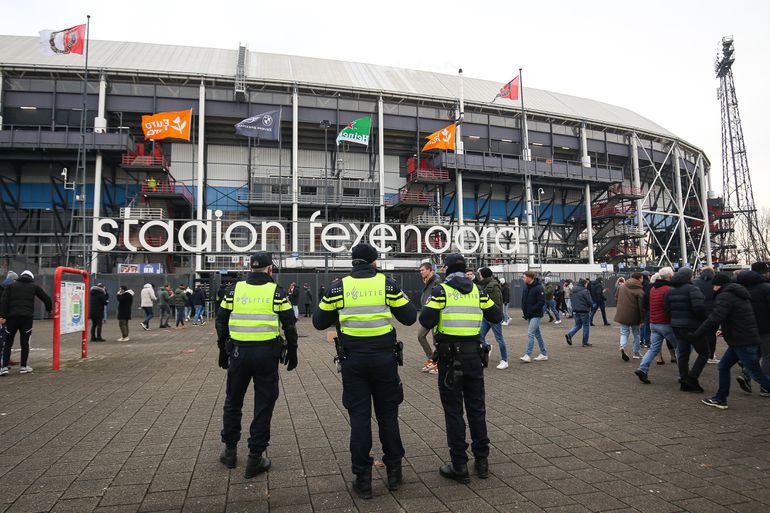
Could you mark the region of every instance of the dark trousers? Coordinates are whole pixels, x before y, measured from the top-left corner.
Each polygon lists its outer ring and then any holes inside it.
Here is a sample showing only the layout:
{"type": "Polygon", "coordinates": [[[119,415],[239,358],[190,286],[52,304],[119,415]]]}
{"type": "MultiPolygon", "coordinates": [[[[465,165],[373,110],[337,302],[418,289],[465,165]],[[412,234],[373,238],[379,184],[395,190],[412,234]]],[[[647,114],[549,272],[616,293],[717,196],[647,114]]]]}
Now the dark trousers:
{"type": "Polygon", "coordinates": [[[305,306],[305,317],[310,317],[312,314],[312,305],[308,303],[308,304],[303,305],[305,306]]]}
{"type": "Polygon", "coordinates": [[[185,311],[184,307],[177,306],[176,311],[176,325],[177,327],[186,325],[185,324],[184,322],[185,318],[185,311]]]}
{"type": "MultiPolygon", "coordinates": [[[[270,439],[270,426],[275,403],[279,396],[278,352],[273,342],[258,342],[251,346],[236,346],[230,356],[226,387],[226,396],[223,415],[223,428],[221,432],[221,440],[228,446],[235,446],[240,439],[241,429],[242,409],[245,395],[252,381],[254,382],[254,398],[253,419],[250,426],[250,435],[248,441],[248,446],[251,452],[260,454],[268,447],[270,439]]],[[[177,308],[178,312],[184,313],[183,308],[177,308]]]]}
{"type": "Polygon", "coordinates": [[[574,336],[582,327],[583,332],[582,337],[582,345],[584,346],[588,345],[589,341],[590,325],[588,312],[573,312],[574,318],[574,327],[567,333],[570,337],[574,336]]]}
{"type": "Polygon", "coordinates": [[[91,319],[91,340],[101,339],[101,336],[103,320],[104,319],[100,318],[98,319],[91,319]]]}
{"type": "Polygon", "coordinates": [[[389,467],[400,464],[404,455],[398,420],[398,407],[403,400],[403,389],[397,368],[396,356],[392,350],[383,350],[370,353],[351,353],[342,361],[343,403],[349,414],[351,428],[350,445],[352,472],[357,475],[373,465],[373,459],[370,455],[372,446],[371,425],[371,411],[373,402],[383,454],[382,461],[389,467]]]}
{"type": "Polygon", "coordinates": [[[687,340],[688,334],[691,330],[687,328],[674,327],[673,330],[677,340],[677,360],[680,380],[692,383],[697,383],[699,377],[709,358],[709,348],[707,340],[703,338],[691,341],[687,340]],[[698,354],[698,356],[690,369],[689,363],[690,355],[693,348],[698,354]]]}
{"type": "Polygon", "coordinates": [[[122,338],[127,338],[129,335],[129,320],[127,319],[119,319],[118,323],[121,332],[122,338]]]}
{"type": "Polygon", "coordinates": [[[464,405],[472,442],[471,448],[475,458],[487,458],[489,453],[489,439],[487,434],[483,369],[481,359],[476,355],[464,356],[461,361],[463,374],[462,382],[451,388],[445,383],[451,362],[448,357],[440,354],[438,364],[438,385],[440,397],[445,416],[447,439],[451,460],[454,465],[467,463],[468,457],[466,452],[468,447],[465,435],[466,424],[462,413],[464,405]]]}
{"type": "Polygon", "coordinates": [[[604,324],[608,324],[605,307],[605,302],[600,303],[593,303],[590,318],[591,325],[594,321],[594,315],[596,314],[597,310],[601,310],[601,312],[604,324]]]}
{"type": "Polygon", "coordinates": [[[729,346],[723,355],[718,365],[719,379],[719,388],[715,396],[715,398],[725,403],[729,394],[731,377],[731,369],[736,363],[740,362],[746,372],[766,390],[770,390],[770,377],[763,372],[760,366],[759,359],[759,345],[754,345],[750,346],[729,346]]]}
{"type": "Polygon", "coordinates": [[[159,328],[163,328],[168,327],[168,322],[171,316],[171,310],[170,306],[166,305],[160,305],[160,323],[159,328]]]}
{"type": "Polygon", "coordinates": [[[27,366],[29,351],[29,343],[31,336],[33,324],[33,317],[11,317],[6,320],[5,326],[6,334],[2,350],[2,361],[0,361],[0,367],[7,367],[10,360],[11,351],[16,333],[20,332],[21,356],[20,364],[22,367],[27,366]]]}
{"type": "Polygon", "coordinates": [[[714,358],[716,349],[717,341],[716,333],[706,334],[704,338],[707,342],[709,349],[709,358],[714,358]]]}

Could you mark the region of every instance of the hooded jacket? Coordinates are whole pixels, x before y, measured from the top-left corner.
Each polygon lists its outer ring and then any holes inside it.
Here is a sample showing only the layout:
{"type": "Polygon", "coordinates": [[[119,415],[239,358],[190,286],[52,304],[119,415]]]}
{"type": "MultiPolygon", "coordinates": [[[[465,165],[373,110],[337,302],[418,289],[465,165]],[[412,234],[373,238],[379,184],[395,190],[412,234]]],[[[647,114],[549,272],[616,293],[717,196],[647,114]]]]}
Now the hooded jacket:
{"type": "Polygon", "coordinates": [[[650,324],[671,324],[671,315],[665,311],[665,297],[671,287],[670,281],[660,278],[645,291],[644,303],[646,308],[649,313],[649,320],[650,324]]]}
{"type": "Polygon", "coordinates": [[[687,328],[693,330],[697,329],[701,323],[707,316],[704,296],[698,287],[691,283],[688,275],[678,271],[670,282],[671,288],[665,295],[664,306],[666,312],[670,314],[671,318],[671,326],[675,328],[687,328]]]}
{"type": "Polygon", "coordinates": [[[187,305],[188,301],[188,297],[186,293],[186,289],[185,289],[180,286],[175,289],[173,298],[172,299],[174,305],[178,308],[183,308],[187,305]]]}
{"type": "Polygon", "coordinates": [[[571,291],[571,299],[572,309],[574,313],[589,313],[591,310],[593,302],[590,292],[585,286],[581,286],[579,283],[573,285],[571,291]]]}
{"type": "Polygon", "coordinates": [[[522,295],[521,308],[523,313],[523,317],[527,320],[534,318],[539,318],[543,316],[545,304],[545,293],[544,288],[539,278],[535,278],[532,283],[523,287],[522,295]]]}
{"type": "Polygon", "coordinates": [[[714,298],[715,294],[713,290],[712,281],[715,275],[714,271],[710,269],[704,269],[702,272],[698,280],[694,282],[694,285],[698,287],[704,296],[704,303],[707,315],[709,315],[713,309],[714,305],[714,298]]]}
{"type": "Polygon", "coordinates": [[[50,298],[34,281],[29,275],[22,274],[16,281],[7,286],[3,292],[0,302],[0,318],[23,317],[34,318],[34,302],[35,296],[45,304],[46,311],[50,313],[52,309],[52,302],[50,298]]]}
{"type": "Polygon", "coordinates": [[[96,320],[102,320],[104,317],[104,308],[108,302],[108,296],[102,287],[94,286],[90,288],[89,297],[89,319],[96,320]]]}
{"type": "Polygon", "coordinates": [[[483,278],[479,285],[487,292],[489,297],[496,305],[501,306],[503,305],[503,298],[502,289],[499,281],[495,277],[491,276],[492,277],[483,278]]]}
{"type": "Polygon", "coordinates": [[[605,303],[606,299],[603,288],[604,288],[603,282],[598,279],[590,283],[588,289],[591,295],[594,304],[600,304],[605,303]]]}
{"type": "Polygon", "coordinates": [[[131,311],[133,303],[134,291],[129,289],[124,292],[119,291],[116,295],[118,305],[117,320],[131,320],[131,311]]]}
{"type": "Polygon", "coordinates": [[[201,287],[197,287],[193,293],[192,302],[193,306],[205,306],[206,300],[206,295],[205,290],[201,287]]]}
{"type": "Polygon", "coordinates": [[[644,321],[644,292],[642,283],[632,278],[624,282],[617,292],[617,306],[614,321],[624,325],[638,325],[644,321]]]}
{"type": "Polygon", "coordinates": [[[759,273],[752,271],[743,271],[736,277],[736,282],[746,288],[750,294],[751,302],[760,335],[766,335],[770,334],[770,285],[759,273]]]}
{"type": "Polygon", "coordinates": [[[149,284],[145,284],[140,294],[141,300],[140,306],[143,308],[153,308],[153,302],[157,300],[154,290],[152,285],[148,283],[149,284]]]}
{"type": "Polygon", "coordinates": [[[715,295],[714,309],[703,324],[697,330],[693,336],[699,338],[707,334],[714,333],[721,326],[723,336],[728,346],[748,346],[760,344],[760,338],[749,291],[739,283],[730,283],[720,288],[715,295]]]}

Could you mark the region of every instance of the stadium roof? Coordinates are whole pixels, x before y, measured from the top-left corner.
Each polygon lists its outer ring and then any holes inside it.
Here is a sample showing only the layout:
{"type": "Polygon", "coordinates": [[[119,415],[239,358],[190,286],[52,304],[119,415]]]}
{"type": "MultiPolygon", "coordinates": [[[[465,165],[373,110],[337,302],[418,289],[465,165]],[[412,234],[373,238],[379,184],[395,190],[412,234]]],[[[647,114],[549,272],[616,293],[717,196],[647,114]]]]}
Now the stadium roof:
{"type": "MultiPolygon", "coordinates": [[[[368,64],[304,57],[254,52],[249,51],[246,70],[248,79],[333,87],[446,99],[457,98],[459,91],[459,78],[453,75],[368,64]]],[[[89,68],[115,72],[174,75],[198,77],[202,76],[233,79],[235,75],[237,50],[126,42],[90,40],[89,68]]],[[[525,88],[526,110],[636,130],[676,139],[675,135],[652,121],[628,109],[589,99],[532,88],[525,88]]],[[[82,69],[83,57],[76,55],[44,56],[38,47],[38,37],[0,35],[0,66],[45,69],[82,69]]],[[[473,103],[489,103],[501,87],[502,83],[465,77],[464,84],[465,101],[473,103]]],[[[511,108],[520,106],[519,102],[506,99],[497,99],[495,105],[511,108]]]]}

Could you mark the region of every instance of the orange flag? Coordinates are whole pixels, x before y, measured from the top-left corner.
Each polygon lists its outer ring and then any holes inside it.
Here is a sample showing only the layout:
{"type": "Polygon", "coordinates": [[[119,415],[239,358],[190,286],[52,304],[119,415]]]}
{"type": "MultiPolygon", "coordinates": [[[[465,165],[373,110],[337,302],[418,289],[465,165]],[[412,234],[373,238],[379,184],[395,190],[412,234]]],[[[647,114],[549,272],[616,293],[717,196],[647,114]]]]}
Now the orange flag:
{"type": "Polygon", "coordinates": [[[426,137],[429,141],[423,146],[422,151],[427,151],[433,149],[442,149],[455,150],[455,134],[456,124],[453,123],[448,126],[426,137]]]}
{"type": "Polygon", "coordinates": [[[189,141],[192,110],[172,112],[163,112],[152,115],[142,115],[142,126],[145,138],[151,140],[159,140],[169,138],[181,139],[189,141]]]}

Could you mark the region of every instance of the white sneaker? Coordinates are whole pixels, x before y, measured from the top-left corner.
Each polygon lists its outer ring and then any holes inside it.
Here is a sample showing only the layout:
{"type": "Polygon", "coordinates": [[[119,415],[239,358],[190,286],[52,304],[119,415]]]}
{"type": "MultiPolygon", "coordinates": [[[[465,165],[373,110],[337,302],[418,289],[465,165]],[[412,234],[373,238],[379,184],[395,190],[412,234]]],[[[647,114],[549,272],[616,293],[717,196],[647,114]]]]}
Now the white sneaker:
{"type": "Polygon", "coordinates": [[[707,364],[717,364],[721,361],[720,360],[716,358],[712,358],[707,360],[707,364]]]}
{"type": "Polygon", "coordinates": [[[496,366],[496,368],[501,370],[509,368],[508,367],[508,365],[507,361],[503,360],[496,366]]]}
{"type": "Polygon", "coordinates": [[[503,326],[507,326],[509,325],[509,321],[502,321],[501,324],[503,326]]]}
{"type": "Polygon", "coordinates": [[[28,366],[21,366],[19,372],[21,374],[31,373],[33,372],[33,368],[28,366]]]}
{"type": "Polygon", "coordinates": [[[548,360],[548,356],[546,355],[541,354],[534,358],[534,361],[546,361],[548,360]]]}
{"type": "Polygon", "coordinates": [[[555,324],[561,324],[562,321],[560,320],[558,320],[553,323],[555,324]]]}
{"type": "Polygon", "coordinates": [[[526,354],[519,358],[525,363],[530,363],[532,360],[530,356],[526,354]]]}
{"type": "Polygon", "coordinates": [[[9,370],[8,367],[3,367],[1,368],[0,369],[0,376],[6,376],[9,374],[9,370]]]}

